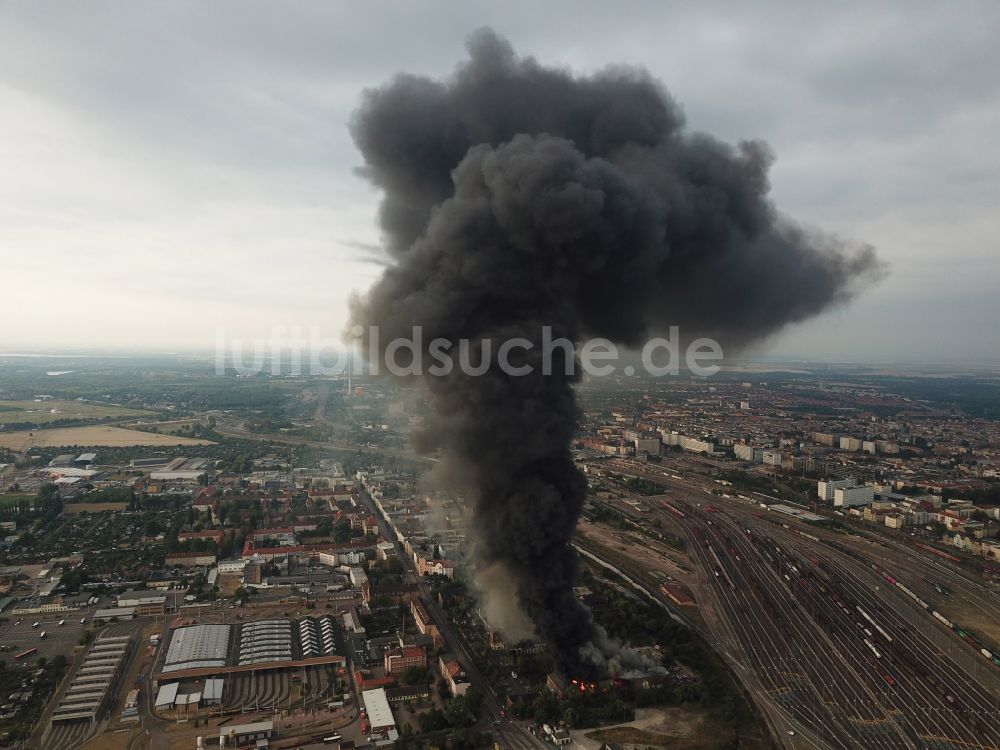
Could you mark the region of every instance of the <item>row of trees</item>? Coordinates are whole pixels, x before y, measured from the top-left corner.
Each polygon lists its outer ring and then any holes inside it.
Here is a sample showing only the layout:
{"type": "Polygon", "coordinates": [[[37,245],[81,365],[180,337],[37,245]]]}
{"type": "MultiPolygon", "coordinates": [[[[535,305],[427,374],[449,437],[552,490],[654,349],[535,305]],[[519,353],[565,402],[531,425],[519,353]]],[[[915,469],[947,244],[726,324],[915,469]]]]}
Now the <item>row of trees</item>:
{"type": "Polygon", "coordinates": [[[6,521],[26,519],[34,515],[46,520],[57,517],[62,511],[63,503],[57,487],[53,484],[46,484],[41,487],[37,496],[19,495],[12,498],[0,495],[0,520],[6,521]]]}

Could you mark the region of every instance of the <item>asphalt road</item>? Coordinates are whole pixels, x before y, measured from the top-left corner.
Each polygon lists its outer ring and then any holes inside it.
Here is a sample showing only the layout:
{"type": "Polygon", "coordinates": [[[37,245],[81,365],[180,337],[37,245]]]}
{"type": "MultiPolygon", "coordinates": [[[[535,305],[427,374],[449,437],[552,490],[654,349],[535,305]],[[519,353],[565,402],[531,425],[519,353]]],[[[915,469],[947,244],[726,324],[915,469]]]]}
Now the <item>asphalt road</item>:
{"type": "Polygon", "coordinates": [[[441,608],[422,579],[417,573],[412,559],[408,558],[368,494],[363,489],[359,494],[368,511],[378,519],[381,534],[385,539],[392,540],[405,571],[417,582],[422,599],[432,618],[438,626],[448,648],[464,666],[472,684],[484,697],[483,704],[485,717],[489,724],[480,726],[481,730],[495,731],[493,722],[500,721],[501,730],[499,736],[501,743],[519,750],[536,750],[550,747],[529,733],[514,721],[500,718],[501,698],[495,692],[490,683],[480,671],[465,646],[463,639],[441,608]]]}

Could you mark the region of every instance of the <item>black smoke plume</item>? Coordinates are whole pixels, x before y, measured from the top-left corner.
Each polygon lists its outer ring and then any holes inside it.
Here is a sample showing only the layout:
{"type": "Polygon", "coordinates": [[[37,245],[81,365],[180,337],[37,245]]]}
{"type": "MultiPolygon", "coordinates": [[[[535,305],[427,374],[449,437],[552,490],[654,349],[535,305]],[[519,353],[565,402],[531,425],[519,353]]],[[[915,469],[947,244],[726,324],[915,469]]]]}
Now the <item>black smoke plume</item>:
{"type": "Polygon", "coordinates": [[[743,142],[735,146],[684,129],[684,118],[663,87],[642,70],[614,67],[585,78],[517,56],[506,41],[486,29],[470,38],[468,59],[446,82],[401,74],[383,87],[367,91],[351,127],[369,179],[385,193],[379,217],[394,263],[353,310],[355,322],[379,327],[382,350],[367,353],[378,360],[387,342],[422,326],[424,346],[435,337],[473,341],[472,364],[486,345],[517,336],[536,343],[517,363],[533,365],[532,375],[510,377],[494,366],[477,378],[460,373],[425,378],[435,412],[427,434],[464,472],[473,488],[476,557],[483,566],[500,564],[515,587],[517,597],[566,674],[585,676],[595,673],[595,631],[590,614],[572,595],[579,560],[569,544],[585,499],[585,481],[571,461],[570,446],[578,422],[573,383],[558,363],[544,376],[537,352],[543,325],[572,341],[601,336],[628,346],[677,324],[685,336],[710,335],[731,351],[843,302],[881,271],[873,251],[796,226],[778,216],[768,197],[771,154],[762,142],[743,142]]]}

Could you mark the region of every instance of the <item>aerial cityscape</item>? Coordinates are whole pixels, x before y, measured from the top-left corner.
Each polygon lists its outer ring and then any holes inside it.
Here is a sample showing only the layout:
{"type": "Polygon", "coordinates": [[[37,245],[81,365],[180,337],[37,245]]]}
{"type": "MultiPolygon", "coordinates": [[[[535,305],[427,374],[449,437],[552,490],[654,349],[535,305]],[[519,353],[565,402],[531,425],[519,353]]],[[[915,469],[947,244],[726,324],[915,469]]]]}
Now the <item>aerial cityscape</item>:
{"type": "Polygon", "coordinates": [[[229,3],[97,4],[48,15],[37,3],[12,2],[0,31],[0,136],[11,166],[0,178],[5,323],[0,339],[0,748],[111,750],[394,748],[398,750],[771,750],[1000,750],[1000,260],[995,209],[1000,187],[993,135],[1000,14],[993,5],[802,8],[780,3],[709,8],[637,2],[617,13],[593,5],[300,4],[229,3]]]}

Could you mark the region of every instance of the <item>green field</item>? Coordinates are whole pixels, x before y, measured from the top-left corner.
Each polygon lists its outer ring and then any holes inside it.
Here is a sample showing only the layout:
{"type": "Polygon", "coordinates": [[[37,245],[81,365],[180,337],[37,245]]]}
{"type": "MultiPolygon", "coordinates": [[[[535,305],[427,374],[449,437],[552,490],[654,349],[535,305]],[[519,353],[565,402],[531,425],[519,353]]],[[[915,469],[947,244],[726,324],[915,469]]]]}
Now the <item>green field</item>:
{"type": "Polygon", "coordinates": [[[17,505],[22,501],[27,501],[31,506],[35,506],[37,502],[37,496],[33,494],[15,493],[11,493],[9,494],[0,494],[0,508],[3,508],[17,505]]]}
{"type": "Polygon", "coordinates": [[[99,420],[109,418],[123,418],[147,415],[151,412],[90,402],[54,400],[34,401],[0,401],[0,424],[32,424],[41,426],[62,420],[99,420]]]}

